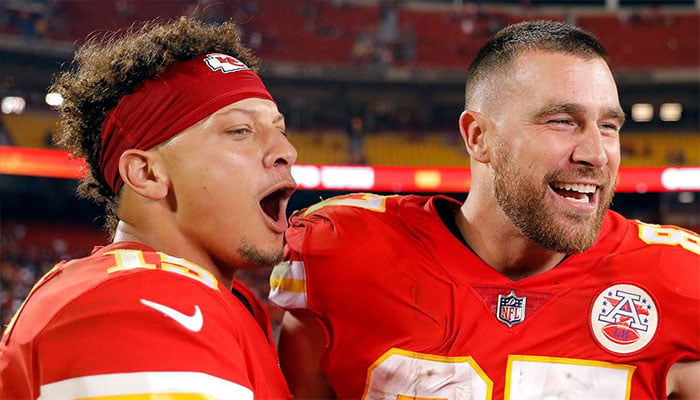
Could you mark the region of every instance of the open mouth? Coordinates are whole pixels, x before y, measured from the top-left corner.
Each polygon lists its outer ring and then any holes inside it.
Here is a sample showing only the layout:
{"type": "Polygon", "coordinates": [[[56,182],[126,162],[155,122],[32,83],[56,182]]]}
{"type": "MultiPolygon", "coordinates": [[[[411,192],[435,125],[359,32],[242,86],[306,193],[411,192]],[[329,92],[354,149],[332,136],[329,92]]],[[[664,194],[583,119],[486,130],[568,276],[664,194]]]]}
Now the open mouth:
{"type": "Polygon", "coordinates": [[[583,203],[589,203],[593,201],[593,197],[599,186],[592,184],[570,183],[554,182],[549,184],[554,192],[568,200],[583,203]]]}
{"type": "Polygon", "coordinates": [[[278,221],[282,213],[280,212],[282,208],[282,200],[284,196],[285,192],[282,188],[269,194],[263,198],[260,202],[261,207],[264,213],[274,221],[278,221]]]}
{"type": "Polygon", "coordinates": [[[259,203],[264,214],[277,226],[286,228],[286,207],[289,199],[295,190],[295,187],[287,185],[273,191],[262,198],[259,203]]]}

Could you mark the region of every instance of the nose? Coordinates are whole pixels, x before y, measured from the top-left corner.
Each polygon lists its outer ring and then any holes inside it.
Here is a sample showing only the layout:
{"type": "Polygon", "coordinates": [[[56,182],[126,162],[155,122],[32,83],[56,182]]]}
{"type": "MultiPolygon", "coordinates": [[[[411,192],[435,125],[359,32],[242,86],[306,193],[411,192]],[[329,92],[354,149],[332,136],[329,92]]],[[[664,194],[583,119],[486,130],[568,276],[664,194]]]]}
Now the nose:
{"type": "Polygon", "coordinates": [[[603,141],[603,137],[600,131],[597,127],[594,127],[584,130],[583,135],[581,135],[572,155],[572,162],[579,163],[598,168],[600,168],[606,165],[608,161],[608,155],[603,141]]]}
{"type": "Polygon", "coordinates": [[[286,166],[291,167],[296,161],[298,156],[297,151],[285,135],[276,132],[271,138],[270,149],[265,156],[264,163],[267,168],[274,168],[286,166]]]}

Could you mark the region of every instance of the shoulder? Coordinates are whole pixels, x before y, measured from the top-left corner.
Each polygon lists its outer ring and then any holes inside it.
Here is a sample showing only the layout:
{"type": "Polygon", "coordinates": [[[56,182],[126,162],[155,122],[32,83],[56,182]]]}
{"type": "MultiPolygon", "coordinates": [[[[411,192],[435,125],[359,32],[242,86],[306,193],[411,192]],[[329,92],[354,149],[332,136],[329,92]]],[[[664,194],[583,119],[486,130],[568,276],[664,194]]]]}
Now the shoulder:
{"type": "Polygon", "coordinates": [[[270,300],[285,308],[309,308],[309,293],[317,300],[311,302],[318,305],[324,302],[319,299],[325,295],[336,296],[338,283],[349,286],[364,284],[373,279],[380,279],[376,274],[376,268],[384,268],[393,265],[396,259],[424,247],[424,236],[438,227],[444,230],[434,204],[437,197],[411,196],[380,196],[372,194],[359,193],[331,198],[299,212],[292,219],[292,224],[286,235],[285,260],[274,268],[270,278],[270,300]]]}
{"type": "Polygon", "coordinates": [[[364,215],[393,215],[397,206],[405,196],[386,196],[368,193],[353,193],[344,195],[332,197],[321,201],[293,214],[291,218],[292,225],[302,224],[306,222],[313,222],[319,219],[325,219],[333,221],[346,219],[364,215]]]}
{"type": "Polygon", "coordinates": [[[203,293],[220,291],[218,282],[208,271],[187,261],[156,252],[144,246],[119,244],[108,246],[100,249],[88,257],[60,263],[42,277],[34,287],[6,331],[8,336],[20,335],[24,337],[37,335],[42,329],[64,316],[71,321],[77,318],[97,318],[89,313],[93,311],[98,316],[129,306],[140,308],[138,300],[142,297],[159,292],[164,292],[170,296],[182,291],[203,293]],[[95,302],[96,307],[91,308],[91,302],[95,302]]]}
{"type": "Polygon", "coordinates": [[[159,336],[159,329],[187,336],[197,332],[206,335],[213,331],[226,326],[233,328],[232,321],[245,310],[232,307],[231,296],[213,277],[207,276],[208,272],[180,264],[160,265],[156,268],[117,270],[111,272],[112,276],[78,295],[57,312],[50,322],[48,331],[59,328],[92,331],[91,337],[99,332],[107,332],[114,329],[136,335],[148,331],[148,337],[159,336]]]}
{"type": "Polygon", "coordinates": [[[327,250],[331,251],[337,246],[345,247],[350,243],[369,240],[388,231],[402,231],[407,224],[406,217],[412,214],[430,213],[425,206],[431,198],[419,196],[385,196],[367,193],[355,193],[327,199],[300,211],[294,213],[290,219],[290,228],[285,235],[288,247],[296,251],[327,250]]]}
{"type": "Polygon", "coordinates": [[[75,331],[73,336],[99,340],[99,331],[112,338],[114,329],[136,335],[145,333],[149,337],[160,335],[159,329],[187,336],[196,333],[205,335],[224,327],[233,334],[234,320],[248,312],[208,270],[186,260],[150,250],[129,248],[106,248],[87,258],[65,264],[51,277],[31,294],[18,320],[25,318],[24,313],[35,315],[44,313],[45,328],[38,335],[45,344],[52,337],[60,339],[64,331],[75,331]]]}
{"type": "MultiPolygon", "coordinates": [[[[215,389],[236,390],[252,395],[250,368],[267,368],[276,374],[275,353],[260,327],[242,303],[204,269],[185,260],[144,249],[107,248],[88,258],[66,264],[57,276],[51,278],[31,295],[19,317],[9,345],[42,360],[35,374],[44,382],[62,382],[55,390],[64,391],[75,386],[100,388],[105,379],[122,384],[124,389],[136,385],[149,385],[153,382],[181,386],[185,392],[204,393],[215,389]],[[42,320],[42,325],[30,327],[31,322],[42,320]]],[[[157,387],[145,386],[144,393],[157,387]]],[[[247,289],[244,294],[250,299],[252,295],[247,289]]]]}
{"type": "Polygon", "coordinates": [[[56,374],[46,381],[59,381],[75,376],[110,374],[117,372],[166,371],[197,371],[216,376],[234,376],[227,371],[241,368],[230,363],[234,359],[244,360],[246,336],[260,329],[248,315],[243,306],[226,300],[228,294],[212,288],[195,279],[181,274],[158,270],[132,271],[117,275],[86,291],[59,310],[36,337],[36,353],[46,361],[42,364],[43,374],[56,374]],[[62,360],[71,360],[70,368],[57,365],[62,360]]]}
{"type": "Polygon", "coordinates": [[[648,282],[650,286],[661,288],[667,293],[678,295],[685,299],[700,300],[700,288],[697,284],[700,279],[700,236],[695,232],[673,225],[665,225],[651,224],[636,220],[627,219],[616,213],[609,211],[598,241],[592,250],[608,261],[609,265],[622,276],[636,275],[648,282]]]}
{"type": "Polygon", "coordinates": [[[690,230],[674,225],[663,225],[647,223],[639,220],[628,219],[615,212],[609,211],[605,218],[603,227],[597,245],[605,241],[616,243],[620,251],[637,251],[654,252],[697,259],[700,255],[700,235],[690,230]]]}

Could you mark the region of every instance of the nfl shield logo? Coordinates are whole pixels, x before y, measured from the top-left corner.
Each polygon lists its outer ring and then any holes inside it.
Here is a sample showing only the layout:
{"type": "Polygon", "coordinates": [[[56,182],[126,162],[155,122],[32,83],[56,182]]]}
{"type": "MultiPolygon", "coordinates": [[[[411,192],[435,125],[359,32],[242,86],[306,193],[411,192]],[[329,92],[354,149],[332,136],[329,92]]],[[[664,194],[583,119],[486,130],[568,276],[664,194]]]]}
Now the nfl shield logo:
{"type": "Polygon", "coordinates": [[[512,290],[509,295],[505,296],[501,295],[498,296],[498,304],[496,312],[497,319],[511,327],[515,324],[523,322],[525,318],[525,313],[526,297],[517,297],[512,290]]]}

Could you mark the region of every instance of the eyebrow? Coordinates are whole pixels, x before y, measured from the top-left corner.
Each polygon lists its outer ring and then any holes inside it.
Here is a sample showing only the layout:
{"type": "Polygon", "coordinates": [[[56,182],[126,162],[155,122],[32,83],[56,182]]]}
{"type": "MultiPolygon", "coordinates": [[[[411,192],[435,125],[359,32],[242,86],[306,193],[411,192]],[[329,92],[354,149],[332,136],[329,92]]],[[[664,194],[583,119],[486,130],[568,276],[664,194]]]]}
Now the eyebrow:
{"type": "MultiPolygon", "coordinates": [[[[237,112],[249,115],[250,116],[254,116],[259,113],[259,112],[252,110],[237,108],[232,108],[230,109],[217,114],[221,115],[225,115],[235,113],[237,112]]],[[[272,122],[273,123],[277,123],[281,121],[284,121],[284,115],[280,113],[278,113],[274,118],[272,122]]]]}
{"type": "MultiPolygon", "coordinates": [[[[562,104],[547,104],[538,110],[534,115],[536,119],[542,118],[549,115],[561,113],[574,114],[580,114],[584,112],[584,107],[575,103],[564,103],[562,104]]],[[[605,118],[610,118],[617,119],[621,125],[625,123],[626,117],[624,111],[618,107],[610,107],[604,111],[603,116],[605,118]]]]}
{"type": "Polygon", "coordinates": [[[616,119],[619,121],[620,125],[624,124],[626,120],[626,116],[624,112],[621,108],[610,108],[604,113],[604,117],[607,118],[611,118],[616,119]]]}

